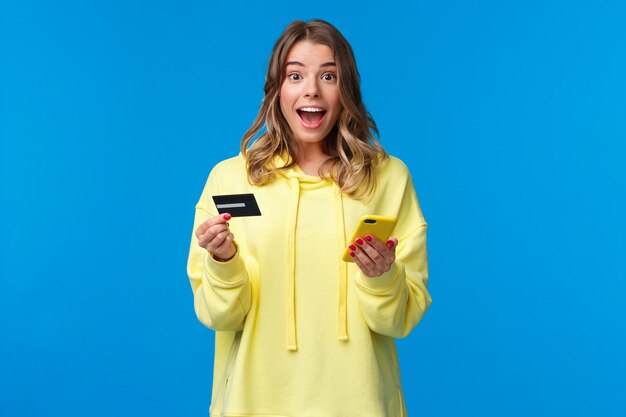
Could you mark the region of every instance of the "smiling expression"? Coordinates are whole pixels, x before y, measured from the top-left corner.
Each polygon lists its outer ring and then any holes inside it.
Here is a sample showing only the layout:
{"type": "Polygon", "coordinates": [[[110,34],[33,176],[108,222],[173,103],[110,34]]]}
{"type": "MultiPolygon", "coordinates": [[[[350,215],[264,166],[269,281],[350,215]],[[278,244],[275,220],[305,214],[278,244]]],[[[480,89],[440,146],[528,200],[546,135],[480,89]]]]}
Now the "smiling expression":
{"type": "Polygon", "coordinates": [[[300,143],[319,144],[320,146],[335,124],[342,109],[338,85],[338,75],[334,54],[330,47],[305,40],[296,43],[290,50],[286,58],[285,77],[280,90],[280,107],[283,115],[290,126],[294,140],[300,143]]]}

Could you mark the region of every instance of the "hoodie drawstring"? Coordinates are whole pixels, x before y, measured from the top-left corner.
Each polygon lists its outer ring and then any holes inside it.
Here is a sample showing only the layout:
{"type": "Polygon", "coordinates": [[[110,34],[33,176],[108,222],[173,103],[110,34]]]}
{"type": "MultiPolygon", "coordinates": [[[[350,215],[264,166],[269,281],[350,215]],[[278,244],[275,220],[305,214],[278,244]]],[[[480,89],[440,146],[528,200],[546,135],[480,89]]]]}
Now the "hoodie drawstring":
{"type": "MultiPolygon", "coordinates": [[[[287,271],[288,275],[286,288],[287,312],[287,349],[291,351],[297,351],[298,347],[297,340],[296,307],[296,275],[296,227],[298,220],[298,214],[300,198],[300,179],[295,169],[280,173],[288,178],[289,196],[288,201],[284,202],[289,206],[286,211],[288,218],[288,224],[293,225],[287,232],[287,271]]],[[[339,291],[338,308],[338,340],[344,342],[348,340],[347,313],[348,269],[346,263],[340,260],[338,270],[339,291]]],[[[337,184],[332,184],[335,197],[335,214],[336,226],[337,258],[341,256],[346,247],[345,227],[343,201],[343,194],[337,184]]],[[[285,159],[279,157],[279,161],[285,166],[285,159]]]]}
{"type": "Polygon", "coordinates": [[[288,261],[288,267],[289,275],[287,285],[287,349],[293,351],[297,351],[297,333],[296,322],[295,299],[296,295],[295,286],[295,266],[296,250],[295,246],[296,238],[296,226],[298,218],[298,214],[300,193],[300,187],[298,177],[289,177],[291,191],[290,200],[290,210],[288,210],[290,218],[288,224],[293,226],[288,232],[287,241],[288,261]]]}
{"type": "MultiPolygon", "coordinates": [[[[347,326],[347,296],[348,274],[346,262],[339,261],[339,291],[338,314],[338,340],[343,341],[348,341],[347,326]]],[[[342,254],[346,247],[345,234],[345,228],[343,204],[343,194],[338,186],[334,183],[335,198],[336,232],[337,234],[338,254],[342,254]]]]}

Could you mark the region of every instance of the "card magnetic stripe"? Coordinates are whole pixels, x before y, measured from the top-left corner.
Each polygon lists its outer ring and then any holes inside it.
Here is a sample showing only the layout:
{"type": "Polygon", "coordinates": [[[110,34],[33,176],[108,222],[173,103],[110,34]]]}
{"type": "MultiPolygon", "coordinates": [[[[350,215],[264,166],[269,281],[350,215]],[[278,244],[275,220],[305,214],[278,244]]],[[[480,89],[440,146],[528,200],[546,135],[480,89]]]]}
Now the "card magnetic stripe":
{"type": "Polygon", "coordinates": [[[228,204],[218,204],[217,203],[216,208],[221,209],[227,208],[246,207],[246,204],[244,203],[230,203],[228,204]]]}

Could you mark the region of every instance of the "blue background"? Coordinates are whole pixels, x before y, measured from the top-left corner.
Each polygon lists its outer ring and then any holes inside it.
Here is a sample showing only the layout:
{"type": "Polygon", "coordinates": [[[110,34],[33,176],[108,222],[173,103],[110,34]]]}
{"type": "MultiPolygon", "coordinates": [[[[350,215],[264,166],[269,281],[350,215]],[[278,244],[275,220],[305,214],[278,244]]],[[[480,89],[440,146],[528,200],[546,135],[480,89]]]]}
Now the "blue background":
{"type": "Polygon", "coordinates": [[[3,2],[0,12],[0,168],[1,172],[0,407],[1,416],[205,416],[210,399],[213,333],[196,322],[185,266],[195,205],[209,170],[217,161],[237,154],[241,136],[254,119],[262,98],[266,65],[274,42],[291,19],[325,18],[337,26],[353,45],[359,66],[365,102],[380,127],[382,145],[409,165],[429,227],[432,308],[411,336],[398,342],[410,416],[626,416],[626,163],[626,4],[622,1],[436,1],[368,3],[223,2],[83,1],[44,1],[3,2]]]}

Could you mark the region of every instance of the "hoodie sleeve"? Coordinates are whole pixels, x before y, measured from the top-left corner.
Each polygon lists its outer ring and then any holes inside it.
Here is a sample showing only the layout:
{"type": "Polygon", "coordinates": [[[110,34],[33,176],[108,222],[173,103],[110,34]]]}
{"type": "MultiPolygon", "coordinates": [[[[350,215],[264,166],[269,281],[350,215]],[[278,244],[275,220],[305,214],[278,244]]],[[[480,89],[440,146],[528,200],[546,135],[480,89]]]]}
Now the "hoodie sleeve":
{"type": "Polygon", "coordinates": [[[426,238],[427,225],[423,218],[410,177],[408,175],[402,195],[397,217],[398,222],[392,236],[398,238],[398,245],[396,249],[396,260],[388,271],[377,277],[367,277],[360,270],[356,282],[356,292],[365,320],[372,331],[387,336],[398,338],[406,337],[421,319],[432,301],[427,289],[428,273],[426,238]]]}
{"type": "Polygon", "coordinates": [[[247,271],[239,249],[233,258],[225,262],[216,261],[205,249],[199,246],[195,231],[204,221],[218,214],[210,196],[220,194],[218,176],[215,168],[210,174],[200,199],[196,206],[195,216],[187,267],[187,271],[194,296],[194,308],[199,321],[211,329],[219,331],[234,331],[242,329],[251,301],[251,288],[247,271]]]}

